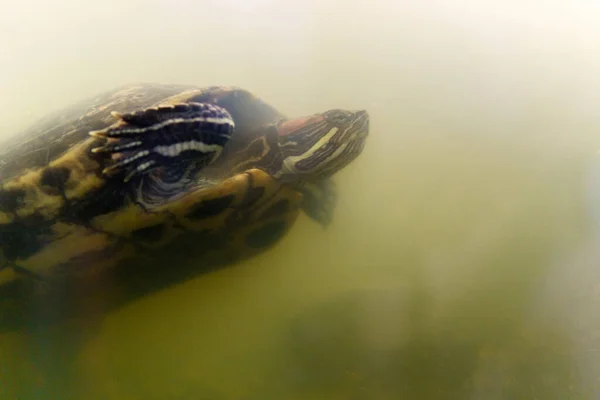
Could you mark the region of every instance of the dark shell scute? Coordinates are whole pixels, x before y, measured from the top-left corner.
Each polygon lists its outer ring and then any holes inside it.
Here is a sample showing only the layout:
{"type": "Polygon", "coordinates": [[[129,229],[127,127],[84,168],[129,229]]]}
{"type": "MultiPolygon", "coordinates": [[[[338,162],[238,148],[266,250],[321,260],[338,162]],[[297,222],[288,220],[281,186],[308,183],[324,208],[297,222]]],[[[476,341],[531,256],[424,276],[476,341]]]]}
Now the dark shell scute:
{"type": "Polygon", "coordinates": [[[266,219],[282,215],[286,213],[290,210],[290,204],[288,199],[282,199],[277,202],[270,207],[266,210],[265,210],[261,216],[261,219],[266,219]]]}
{"type": "Polygon", "coordinates": [[[71,172],[69,168],[63,167],[47,167],[43,172],[40,179],[40,185],[45,186],[62,191],[65,189],[66,182],[68,181],[71,172]]]}
{"type": "Polygon", "coordinates": [[[248,235],[246,239],[246,243],[251,247],[256,249],[265,248],[272,245],[280,239],[285,233],[287,229],[287,224],[281,221],[277,221],[266,225],[252,232],[248,235]]]}
{"type": "Polygon", "coordinates": [[[65,215],[69,218],[82,222],[89,222],[95,217],[113,212],[122,208],[125,204],[127,200],[127,188],[123,187],[117,183],[108,182],[105,186],[90,192],[85,197],[72,200],[68,203],[65,215]]]}
{"type": "Polygon", "coordinates": [[[131,234],[132,239],[141,241],[152,242],[160,240],[164,233],[166,228],[164,224],[158,224],[154,225],[145,227],[134,230],[131,234]]]}
{"type": "Polygon", "coordinates": [[[43,236],[51,234],[51,226],[54,222],[46,220],[42,215],[34,214],[30,216],[18,219],[10,223],[0,225],[0,241],[4,250],[4,255],[8,260],[24,259],[36,253],[47,243],[43,240],[43,236]]]}
{"type": "Polygon", "coordinates": [[[22,202],[26,195],[25,191],[21,189],[12,189],[8,190],[0,190],[0,210],[6,212],[13,213],[21,206],[22,202]]]}
{"type": "Polygon", "coordinates": [[[192,208],[192,212],[191,210],[186,216],[191,219],[200,219],[212,217],[218,215],[228,208],[231,204],[235,198],[235,195],[228,195],[222,197],[203,201],[198,205],[192,208]]]}
{"type": "Polygon", "coordinates": [[[258,201],[264,196],[265,191],[265,187],[253,187],[249,188],[239,208],[244,208],[244,209],[252,207],[258,201]]]}

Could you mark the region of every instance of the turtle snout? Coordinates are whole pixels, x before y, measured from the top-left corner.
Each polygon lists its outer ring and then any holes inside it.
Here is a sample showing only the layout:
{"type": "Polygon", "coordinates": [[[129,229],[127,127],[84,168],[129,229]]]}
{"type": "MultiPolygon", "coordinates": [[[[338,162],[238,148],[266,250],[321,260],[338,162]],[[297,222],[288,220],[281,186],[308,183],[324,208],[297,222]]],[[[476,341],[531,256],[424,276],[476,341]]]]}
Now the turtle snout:
{"type": "Polygon", "coordinates": [[[369,131],[370,119],[368,112],[365,110],[357,110],[359,111],[355,111],[356,126],[358,131],[362,137],[366,137],[369,135],[369,131]]]}

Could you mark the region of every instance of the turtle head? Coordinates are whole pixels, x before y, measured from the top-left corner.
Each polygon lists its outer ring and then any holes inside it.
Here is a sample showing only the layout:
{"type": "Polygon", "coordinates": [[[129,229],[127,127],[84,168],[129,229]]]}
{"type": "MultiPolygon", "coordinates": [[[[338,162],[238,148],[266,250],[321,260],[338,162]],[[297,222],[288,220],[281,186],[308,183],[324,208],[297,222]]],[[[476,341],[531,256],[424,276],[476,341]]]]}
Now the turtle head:
{"type": "Polygon", "coordinates": [[[367,137],[369,133],[369,116],[366,110],[351,111],[339,109],[332,109],[320,114],[287,120],[278,125],[278,140],[283,159],[281,175],[287,175],[324,178],[332,175],[346,166],[362,152],[367,137]]]}

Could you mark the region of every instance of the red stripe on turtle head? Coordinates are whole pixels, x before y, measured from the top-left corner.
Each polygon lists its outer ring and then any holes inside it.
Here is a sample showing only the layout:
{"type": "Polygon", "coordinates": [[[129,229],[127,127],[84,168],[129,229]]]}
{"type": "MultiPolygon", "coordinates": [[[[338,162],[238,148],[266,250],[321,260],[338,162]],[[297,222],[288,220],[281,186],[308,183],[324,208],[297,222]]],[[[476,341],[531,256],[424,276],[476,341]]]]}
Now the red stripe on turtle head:
{"type": "Polygon", "coordinates": [[[311,124],[317,123],[323,120],[325,118],[320,115],[313,116],[301,117],[285,121],[279,125],[278,130],[279,136],[286,136],[295,132],[311,124]]]}

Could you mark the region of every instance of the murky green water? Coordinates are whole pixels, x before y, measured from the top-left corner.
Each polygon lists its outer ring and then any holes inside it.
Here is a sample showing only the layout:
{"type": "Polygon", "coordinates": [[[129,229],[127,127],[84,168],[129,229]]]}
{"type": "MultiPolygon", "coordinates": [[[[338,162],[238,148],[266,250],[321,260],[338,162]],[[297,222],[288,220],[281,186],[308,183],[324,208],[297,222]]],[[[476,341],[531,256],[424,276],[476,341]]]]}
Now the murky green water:
{"type": "MultiPolygon", "coordinates": [[[[58,327],[8,333],[0,335],[0,399],[594,399],[600,397],[598,356],[600,323],[597,305],[600,284],[597,203],[592,200],[600,139],[594,96],[600,86],[592,72],[600,63],[589,53],[591,37],[600,38],[584,8],[538,13],[526,7],[457,5],[454,10],[432,1],[426,6],[350,1],[341,7],[331,3],[279,6],[262,1],[224,17],[223,13],[240,2],[215,2],[209,10],[182,1],[179,9],[158,1],[144,7],[132,1],[115,15],[99,7],[76,18],[82,41],[63,34],[78,31],[54,28],[63,45],[43,52],[60,83],[53,82],[13,47],[6,53],[29,68],[15,79],[2,81],[17,111],[1,112],[7,126],[26,125],[28,113],[44,113],[48,102],[71,101],[109,86],[143,80],[204,84],[229,83],[247,87],[292,116],[332,107],[366,107],[371,113],[372,136],[363,155],[337,177],[340,198],[333,226],[325,231],[303,215],[290,234],[270,252],[231,268],[206,274],[141,299],[103,317],[69,322],[58,327]],[[134,38],[150,38],[139,45],[129,44],[121,24],[133,18],[134,38]],[[84,28],[90,24],[95,30],[111,21],[116,24],[103,35],[84,28]],[[212,17],[205,27],[197,26],[203,10],[212,17]],[[86,51],[90,38],[95,39],[97,52],[86,51]],[[201,46],[206,37],[223,44],[201,46]]],[[[65,4],[57,23],[67,24],[65,4]]],[[[36,49],[33,39],[18,49],[36,49]]]]}

